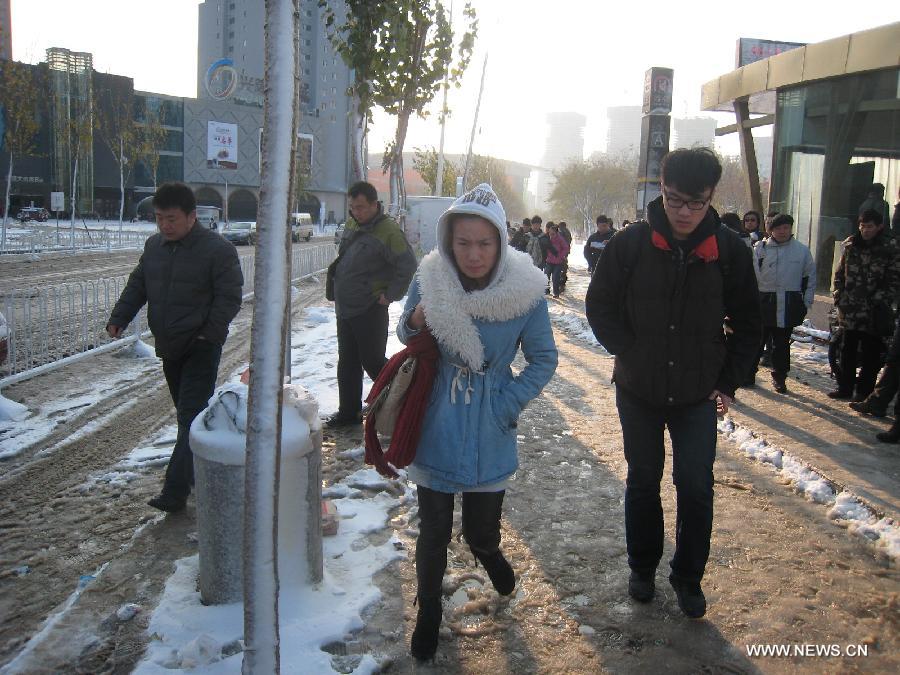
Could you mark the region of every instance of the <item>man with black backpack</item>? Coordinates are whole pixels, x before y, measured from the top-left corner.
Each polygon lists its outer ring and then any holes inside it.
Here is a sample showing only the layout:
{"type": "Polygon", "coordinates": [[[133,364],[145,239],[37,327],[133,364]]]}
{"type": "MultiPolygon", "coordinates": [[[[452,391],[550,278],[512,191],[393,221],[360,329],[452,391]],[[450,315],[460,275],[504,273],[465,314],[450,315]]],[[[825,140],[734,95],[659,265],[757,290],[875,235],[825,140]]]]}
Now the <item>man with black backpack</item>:
{"type": "Polygon", "coordinates": [[[597,263],[586,297],[586,314],[596,338],[615,358],[613,376],[628,468],[625,497],[626,544],[631,572],[628,587],[631,598],[648,603],[655,594],[655,572],[663,553],[664,529],[660,485],[665,460],[664,429],[668,428],[673,450],[673,478],[677,491],[676,544],[669,577],[684,615],[701,618],[707,609],[701,583],[709,553],[713,513],[713,466],[717,441],[716,416],[727,412],[737,387],[746,380],[754,365],[761,336],[760,297],[749,251],[736,234],[724,228],[710,203],[723,169],[714,153],[704,148],[675,150],[662,159],[662,195],[647,206],[648,222],[633,223],[611,239],[597,263]]]}

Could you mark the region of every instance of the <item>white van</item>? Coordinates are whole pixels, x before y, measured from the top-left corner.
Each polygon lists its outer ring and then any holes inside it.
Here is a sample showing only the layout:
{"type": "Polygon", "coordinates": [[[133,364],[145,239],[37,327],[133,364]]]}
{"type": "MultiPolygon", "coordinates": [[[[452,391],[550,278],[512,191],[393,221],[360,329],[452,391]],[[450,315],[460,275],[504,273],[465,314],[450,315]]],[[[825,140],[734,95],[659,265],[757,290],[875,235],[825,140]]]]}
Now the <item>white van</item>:
{"type": "Polygon", "coordinates": [[[310,213],[293,213],[291,219],[291,235],[292,241],[297,242],[302,240],[309,242],[313,235],[313,223],[310,213]]]}
{"type": "Polygon", "coordinates": [[[196,206],[197,222],[206,229],[211,229],[215,231],[219,230],[219,224],[221,221],[221,209],[215,206],[201,205],[196,206]]]}

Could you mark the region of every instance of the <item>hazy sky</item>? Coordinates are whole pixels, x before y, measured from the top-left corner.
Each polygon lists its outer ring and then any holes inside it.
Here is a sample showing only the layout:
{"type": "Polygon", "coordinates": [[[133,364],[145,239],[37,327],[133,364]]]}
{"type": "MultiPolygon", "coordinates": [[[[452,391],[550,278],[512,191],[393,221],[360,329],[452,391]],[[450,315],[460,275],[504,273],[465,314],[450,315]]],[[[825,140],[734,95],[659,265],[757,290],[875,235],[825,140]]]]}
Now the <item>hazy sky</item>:
{"type": "MultiPolygon", "coordinates": [[[[556,111],[575,111],[586,115],[585,154],[605,148],[605,107],[612,105],[640,105],[644,71],[652,65],[674,68],[674,115],[699,114],[700,85],[734,68],[735,41],[741,36],[796,42],[815,42],[897,21],[900,13],[890,2],[857,4],[843,0],[754,0],[750,3],[692,0],[678,3],[649,0],[634,2],[583,0],[474,0],[480,19],[476,50],[462,87],[450,93],[446,148],[450,152],[464,152],[468,146],[484,55],[489,56],[475,152],[536,164],[543,153],[546,113],[556,111]]],[[[92,53],[96,70],[134,77],[137,89],[184,96],[196,96],[197,0],[12,0],[13,58],[31,63],[43,60],[46,47],[57,46],[92,53]]],[[[440,132],[435,115],[412,123],[405,147],[437,145],[440,132]]],[[[393,119],[377,113],[370,140],[370,150],[381,150],[394,131],[393,119]]],[[[721,125],[733,122],[733,116],[719,115],[721,125]]]]}

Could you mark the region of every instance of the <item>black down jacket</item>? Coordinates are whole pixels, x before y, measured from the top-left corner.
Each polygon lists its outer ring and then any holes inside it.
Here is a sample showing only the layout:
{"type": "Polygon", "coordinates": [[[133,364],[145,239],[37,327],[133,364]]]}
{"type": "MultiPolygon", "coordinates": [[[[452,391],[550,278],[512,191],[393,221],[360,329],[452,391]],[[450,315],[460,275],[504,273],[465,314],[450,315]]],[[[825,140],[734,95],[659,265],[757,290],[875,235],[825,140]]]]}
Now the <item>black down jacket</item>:
{"type": "Polygon", "coordinates": [[[761,319],[758,289],[749,250],[736,234],[723,230],[713,208],[684,244],[674,241],[660,198],[648,205],[648,223],[635,223],[613,236],[599,260],[586,295],[586,316],[599,342],[616,357],[613,376],[617,385],[650,404],[661,406],[696,404],[716,390],[733,397],[735,389],[746,379],[755,361],[761,338],[761,319]],[[729,247],[720,260],[719,245],[729,247]],[[731,332],[724,331],[726,319],[731,332]],[[728,271],[722,268],[727,258],[728,271]]]}
{"type": "Polygon", "coordinates": [[[146,302],[148,322],[155,340],[156,355],[166,359],[180,358],[195,339],[202,337],[217,345],[224,344],[230,323],[240,309],[243,281],[239,258],[233,245],[217,234],[196,224],[182,240],[168,242],[158,233],[147,239],[139,262],[130,275],[127,284],[113,310],[108,324],[126,327],[146,302]]]}

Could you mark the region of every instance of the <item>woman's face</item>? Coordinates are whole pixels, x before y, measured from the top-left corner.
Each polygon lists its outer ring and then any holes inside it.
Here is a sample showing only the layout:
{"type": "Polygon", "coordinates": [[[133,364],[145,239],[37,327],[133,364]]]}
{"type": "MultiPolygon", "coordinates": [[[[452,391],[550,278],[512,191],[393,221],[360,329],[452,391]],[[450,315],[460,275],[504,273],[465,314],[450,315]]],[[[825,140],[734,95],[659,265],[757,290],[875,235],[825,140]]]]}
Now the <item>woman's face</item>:
{"type": "Polygon", "coordinates": [[[743,220],[744,227],[747,232],[752,232],[757,231],[759,227],[759,223],[758,218],[755,214],[747,214],[743,220]]]}
{"type": "Polygon", "coordinates": [[[486,220],[477,216],[462,215],[457,217],[453,222],[452,229],[452,252],[457,265],[463,275],[477,282],[486,282],[497,261],[499,252],[499,235],[496,228],[486,220]]]}

